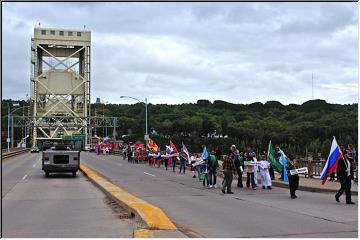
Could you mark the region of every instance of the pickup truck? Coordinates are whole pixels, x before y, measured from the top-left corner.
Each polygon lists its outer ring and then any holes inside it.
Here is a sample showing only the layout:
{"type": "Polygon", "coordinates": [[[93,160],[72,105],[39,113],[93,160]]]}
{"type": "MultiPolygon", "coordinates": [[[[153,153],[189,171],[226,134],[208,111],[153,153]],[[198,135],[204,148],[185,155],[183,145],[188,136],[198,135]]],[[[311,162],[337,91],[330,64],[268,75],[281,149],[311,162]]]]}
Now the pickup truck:
{"type": "Polygon", "coordinates": [[[45,173],[45,177],[49,177],[50,173],[57,172],[71,172],[73,177],[75,177],[80,165],[80,151],[74,151],[69,149],[71,148],[64,146],[56,146],[42,152],[42,169],[45,173]]]}

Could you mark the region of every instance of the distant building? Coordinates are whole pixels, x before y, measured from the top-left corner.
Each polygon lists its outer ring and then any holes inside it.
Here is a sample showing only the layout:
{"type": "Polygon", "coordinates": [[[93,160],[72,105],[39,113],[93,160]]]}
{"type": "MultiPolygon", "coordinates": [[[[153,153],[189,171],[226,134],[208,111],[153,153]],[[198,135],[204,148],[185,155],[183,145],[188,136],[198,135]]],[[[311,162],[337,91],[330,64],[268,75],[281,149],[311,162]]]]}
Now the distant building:
{"type": "Polygon", "coordinates": [[[101,103],[100,98],[96,98],[96,103],[101,103]]]}

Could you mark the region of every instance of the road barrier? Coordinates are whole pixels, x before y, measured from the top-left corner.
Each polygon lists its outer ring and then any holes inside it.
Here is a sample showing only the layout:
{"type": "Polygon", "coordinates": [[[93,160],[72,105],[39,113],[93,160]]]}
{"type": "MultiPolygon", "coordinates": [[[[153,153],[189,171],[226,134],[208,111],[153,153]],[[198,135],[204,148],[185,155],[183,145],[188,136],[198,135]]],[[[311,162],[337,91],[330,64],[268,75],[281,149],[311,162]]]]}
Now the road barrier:
{"type": "Polygon", "coordinates": [[[12,149],[13,151],[2,153],[2,159],[6,159],[17,155],[29,152],[31,150],[28,148],[21,148],[23,149],[16,150],[12,149]]]}

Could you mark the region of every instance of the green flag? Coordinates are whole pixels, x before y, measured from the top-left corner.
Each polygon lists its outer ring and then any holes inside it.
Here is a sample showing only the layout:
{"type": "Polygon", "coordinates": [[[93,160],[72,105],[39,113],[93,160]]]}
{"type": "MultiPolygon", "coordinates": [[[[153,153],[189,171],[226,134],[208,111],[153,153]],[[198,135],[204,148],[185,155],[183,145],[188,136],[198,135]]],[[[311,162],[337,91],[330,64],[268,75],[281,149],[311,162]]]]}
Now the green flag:
{"type": "Polygon", "coordinates": [[[280,173],[282,172],[282,165],[277,161],[275,157],[275,153],[272,147],[271,141],[269,142],[268,151],[268,159],[270,163],[270,164],[274,169],[276,171],[280,173]]]}

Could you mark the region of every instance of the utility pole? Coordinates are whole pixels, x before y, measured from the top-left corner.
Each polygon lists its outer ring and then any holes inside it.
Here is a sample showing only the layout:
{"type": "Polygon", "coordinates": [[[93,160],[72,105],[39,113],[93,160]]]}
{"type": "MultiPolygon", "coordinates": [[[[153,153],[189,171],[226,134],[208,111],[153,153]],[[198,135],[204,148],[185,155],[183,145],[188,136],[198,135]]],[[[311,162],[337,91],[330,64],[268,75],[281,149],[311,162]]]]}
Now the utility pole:
{"type": "Polygon", "coordinates": [[[7,126],[8,124],[7,129],[7,149],[9,153],[10,151],[10,139],[9,135],[10,131],[10,106],[8,103],[8,122],[7,126]]]}
{"type": "Polygon", "coordinates": [[[12,114],[11,117],[11,148],[14,148],[14,119],[12,114]]]}

